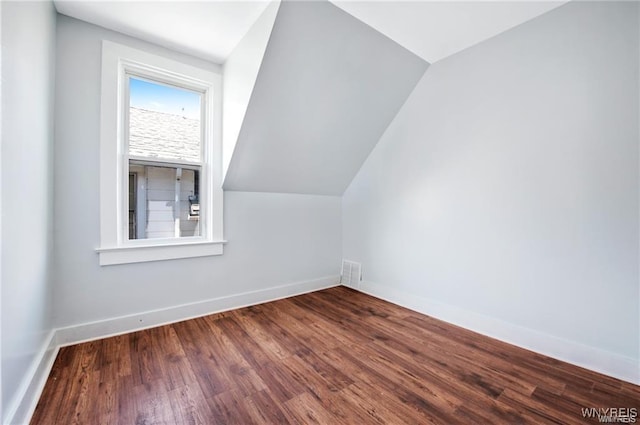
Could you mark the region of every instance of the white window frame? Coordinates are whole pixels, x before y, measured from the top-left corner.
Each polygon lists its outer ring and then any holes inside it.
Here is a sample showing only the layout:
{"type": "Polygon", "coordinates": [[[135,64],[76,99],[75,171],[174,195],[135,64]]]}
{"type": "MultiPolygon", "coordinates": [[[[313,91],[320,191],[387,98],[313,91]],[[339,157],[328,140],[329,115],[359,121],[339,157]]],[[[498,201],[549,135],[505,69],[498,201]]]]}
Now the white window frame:
{"type": "Polygon", "coordinates": [[[109,265],[219,255],[223,254],[223,208],[221,127],[222,87],[220,74],[105,40],[102,46],[101,129],[100,152],[100,245],[97,249],[100,265],[109,265]],[[192,237],[128,240],[128,177],[129,161],[126,128],[129,101],[128,80],[130,74],[202,92],[203,122],[202,148],[203,153],[200,177],[201,235],[192,237]]]}

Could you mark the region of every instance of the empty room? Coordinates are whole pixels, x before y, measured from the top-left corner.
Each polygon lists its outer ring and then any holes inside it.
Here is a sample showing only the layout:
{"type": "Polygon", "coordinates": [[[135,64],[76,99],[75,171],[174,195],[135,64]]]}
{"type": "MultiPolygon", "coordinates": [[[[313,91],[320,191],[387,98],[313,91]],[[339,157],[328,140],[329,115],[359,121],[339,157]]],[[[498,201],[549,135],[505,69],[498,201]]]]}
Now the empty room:
{"type": "Polygon", "coordinates": [[[0,285],[0,417],[3,425],[108,424],[554,424],[637,423],[640,406],[640,3],[632,1],[441,1],[257,0],[253,1],[1,0],[0,5],[0,285]]]}

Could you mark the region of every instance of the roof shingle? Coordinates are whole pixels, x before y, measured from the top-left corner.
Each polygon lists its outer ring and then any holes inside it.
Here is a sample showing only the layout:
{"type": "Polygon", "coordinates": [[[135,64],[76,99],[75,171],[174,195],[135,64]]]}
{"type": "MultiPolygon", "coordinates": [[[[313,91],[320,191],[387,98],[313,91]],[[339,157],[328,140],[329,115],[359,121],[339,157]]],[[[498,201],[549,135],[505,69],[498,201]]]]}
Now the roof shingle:
{"type": "Polygon", "coordinates": [[[129,155],[195,162],[200,162],[200,141],[201,137],[200,120],[188,118],[178,115],[170,114],[131,107],[129,111],[129,155]]]}

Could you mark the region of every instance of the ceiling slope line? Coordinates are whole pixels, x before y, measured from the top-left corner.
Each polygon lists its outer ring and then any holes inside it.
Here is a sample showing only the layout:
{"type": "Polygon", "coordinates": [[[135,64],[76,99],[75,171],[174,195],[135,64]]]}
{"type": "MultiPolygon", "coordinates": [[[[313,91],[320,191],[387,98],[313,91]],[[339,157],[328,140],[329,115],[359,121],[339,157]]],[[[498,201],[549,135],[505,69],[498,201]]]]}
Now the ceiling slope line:
{"type": "Polygon", "coordinates": [[[429,64],[394,41],[327,1],[301,2],[286,2],[281,3],[227,173],[224,186],[228,190],[341,196],[346,188],[391,121],[423,75],[429,64]]]}
{"type": "Polygon", "coordinates": [[[222,125],[223,137],[223,182],[227,172],[245,116],[263,61],[264,55],[270,40],[274,24],[276,20],[280,4],[280,0],[275,0],[270,3],[265,10],[234,49],[224,65],[223,92],[223,121],[222,125]]]}

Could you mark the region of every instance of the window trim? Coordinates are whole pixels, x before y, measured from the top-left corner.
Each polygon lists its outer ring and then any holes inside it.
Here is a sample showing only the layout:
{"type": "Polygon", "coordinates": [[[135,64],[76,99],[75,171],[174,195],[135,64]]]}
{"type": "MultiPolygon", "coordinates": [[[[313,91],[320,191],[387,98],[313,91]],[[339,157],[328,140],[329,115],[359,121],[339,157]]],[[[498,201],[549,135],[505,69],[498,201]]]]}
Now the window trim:
{"type": "Polygon", "coordinates": [[[104,40],[102,46],[101,125],[100,150],[100,245],[97,249],[100,265],[119,264],[218,255],[223,254],[223,220],[222,161],[221,126],[222,87],[220,74],[126,46],[104,40]],[[207,105],[203,126],[201,182],[205,182],[205,192],[200,200],[204,214],[200,218],[203,229],[202,236],[192,237],[128,240],[128,213],[125,209],[128,203],[128,194],[125,188],[128,178],[128,154],[125,131],[125,116],[128,112],[124,106],[128,101],[128,79],[131,74],[203,92],[203,103],[207,105]]]}

